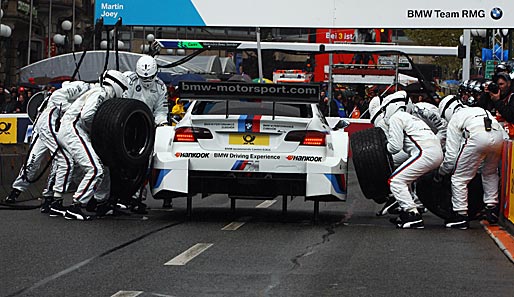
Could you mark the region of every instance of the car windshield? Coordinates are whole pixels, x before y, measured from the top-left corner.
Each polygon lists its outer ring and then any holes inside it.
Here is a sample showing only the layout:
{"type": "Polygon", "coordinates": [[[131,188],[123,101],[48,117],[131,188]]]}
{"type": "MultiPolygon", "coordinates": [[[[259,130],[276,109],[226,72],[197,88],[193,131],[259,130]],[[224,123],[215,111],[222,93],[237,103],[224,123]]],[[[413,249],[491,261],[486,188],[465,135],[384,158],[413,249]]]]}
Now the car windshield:
{"type": "MultiPolygon", "coordinates": [[[[259,102],[237,101],[228,101],[228,108],[229,114],[244,114],[273,115],[273,102],[259,102]]],[[[308,118],[312,118],[312,109],[310,104],[276,103],[275,106],[275,116],[297,117],[308,118]]],[[[194,115],[226,115],[226,101],[202,101],[195,104],[192,113],[194,115]]]]}

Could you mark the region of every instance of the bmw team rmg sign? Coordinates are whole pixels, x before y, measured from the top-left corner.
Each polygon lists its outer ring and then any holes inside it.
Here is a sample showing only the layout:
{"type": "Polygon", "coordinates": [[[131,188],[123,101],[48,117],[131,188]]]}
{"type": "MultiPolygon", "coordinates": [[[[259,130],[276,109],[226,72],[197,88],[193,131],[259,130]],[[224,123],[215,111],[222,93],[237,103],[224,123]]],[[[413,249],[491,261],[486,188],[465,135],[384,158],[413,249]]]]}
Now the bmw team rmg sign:
{"type": "Polygon", "coordinates": [[[152,26],[183,26],[258,27],[369,28],[460,28],[464,29],[475,28],[512,28],[514,19],[514,0],[506,0],[487,1],[481,0],[432,0],[428,1],[414,0],[395,0],[387,1],[365,0],[320,0],[314,1],[288,0],[149,0],[142,1],[127,0],[96,0],[95,5],[95,19],[103,19],[105,25],[114,25],[121,17],[123,25],[152,26]],[[237,9],[237,13],[231,13],[232,9],[237,9]]]}

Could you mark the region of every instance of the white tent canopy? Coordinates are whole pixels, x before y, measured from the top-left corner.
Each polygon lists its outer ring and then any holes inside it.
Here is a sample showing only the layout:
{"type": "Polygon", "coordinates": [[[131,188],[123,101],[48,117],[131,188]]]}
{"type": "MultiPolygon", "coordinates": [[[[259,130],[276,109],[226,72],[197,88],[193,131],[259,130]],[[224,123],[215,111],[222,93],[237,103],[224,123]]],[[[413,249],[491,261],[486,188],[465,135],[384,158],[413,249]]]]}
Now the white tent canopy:
{"type": "MultiPolygon", "coordinates": [[[[74,54],[71,53],[45,59],[24,67],[19,70],[20,82],[29,82],[29,78],[48,80],[58,77],[72,76],[74,71],[84,52],[74,54]]],[[[221,63],[219,57],[215,56],[198,56],[181,65],[170,68],[161,68],[160,71],[179,74],[188,73],[222,73],[221,63]]],[[[104,68],[106,51],[90,51],[85,54],[84,60],[76,77],[78,79],[91,82],[97,81],[104,68]]],[[[126,71],[134,71],[137,61],[143,54],[127,52],[119,52],[119,70],[123,72],[126,71]]],[[[171,56],[163,55],[156,57],[157,61],[160,66],[165,65],[183,58],[182,56],[171,56]]],[[[107,69],[116,69],[116,57],[115,52],[109,52],[109,59],[107,69]]]]}

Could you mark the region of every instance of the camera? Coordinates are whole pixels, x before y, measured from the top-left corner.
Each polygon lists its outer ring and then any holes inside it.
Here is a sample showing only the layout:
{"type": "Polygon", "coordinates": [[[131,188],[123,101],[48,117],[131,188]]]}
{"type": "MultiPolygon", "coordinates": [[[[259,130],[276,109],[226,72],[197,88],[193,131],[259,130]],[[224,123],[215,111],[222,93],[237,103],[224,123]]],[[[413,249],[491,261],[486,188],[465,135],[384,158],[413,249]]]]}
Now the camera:
{"type": "Polygon", "coordinates": [[[499,87],[497,83],[493,82],[490,82],[488,86],[488,90],[489,92],[494,94],[498,93],[499,89],[499,87]]]}

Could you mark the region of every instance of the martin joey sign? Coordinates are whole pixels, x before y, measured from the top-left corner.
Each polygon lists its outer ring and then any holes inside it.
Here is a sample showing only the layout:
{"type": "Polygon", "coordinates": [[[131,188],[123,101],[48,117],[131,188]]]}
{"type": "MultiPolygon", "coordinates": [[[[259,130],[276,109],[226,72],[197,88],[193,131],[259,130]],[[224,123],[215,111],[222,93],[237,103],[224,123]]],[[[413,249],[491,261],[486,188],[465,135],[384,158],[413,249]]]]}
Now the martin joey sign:
{"type": "Polygon", "coordinates": [[[387,1],[365,0],[318,0],[314,1],[282,0],[149,0],[142,1],[130,0],[96,0],[95,5],[95,19],[103,18],[104,25],[113,25],[121,18],[123,25],[149,26],[246,27],[288,27],[311,28],[459,28],[463,29],[474,28],[512,28],[514,17],[514,0],[493,0],[489,1],[479,0],[432,0],[428,1],[398,0],[387,1]]]}

